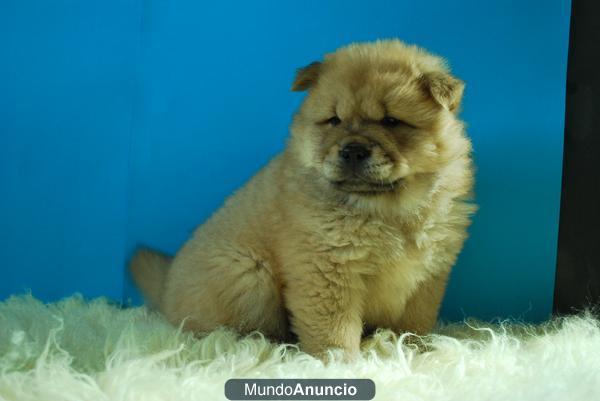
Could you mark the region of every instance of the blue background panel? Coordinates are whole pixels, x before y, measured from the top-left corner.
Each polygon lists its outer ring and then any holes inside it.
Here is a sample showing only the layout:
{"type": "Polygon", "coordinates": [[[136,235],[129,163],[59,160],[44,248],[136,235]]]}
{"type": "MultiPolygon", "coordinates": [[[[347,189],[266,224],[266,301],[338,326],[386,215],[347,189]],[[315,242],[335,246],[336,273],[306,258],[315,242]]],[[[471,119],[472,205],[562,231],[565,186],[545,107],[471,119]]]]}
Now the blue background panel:
{"type": "Polygon", "coordinates": [[[285,145],[289,121],[304,95],[289,92],[295,70],[350,42],[397,37],[447,57],[456,75],[467,82],[462,114],[474,143],[477,172],[476,197],[480,206],[468,242],[453,272],[442,312],[444,318],[515,316],[538,321],[551,313],[560,190],[564,101],[570,3],[562,0],[496,1],[320,1],[197,2],[189,0],[86,3],[58,2],[49,11],[42,1],[0,2],[2,40],[9,40],[0,50],[11,62],[0,75],[0,91],[1,112],[2,216],[8,223],[0,248],[9,278],[0,287],[2,297],[28,286],[46,300],[78,290],[87,295],[107,294],[119,298],[138,299],[124,272],[125,259],[139,243],[173,253],[217,207],[285,145]],[[43,255],[51,271],[33,255],[43,255]],[[24,176],[23,164],[36,167],[24,176]],[[34,37],[31,32],[42,29],[43,38],[34,37]],[[48,293],[43,284],[57,289],[48,293]]]}
{"type": "Polygon", "coordinates": [[[90,296],[106,295],[119,299],[122,294],[122,271],[126,236],[126,200],[134,70],[139,31],[139,3],[132,1],[92,2],[3,0],[0,4],[0,259],[1,266],[0,293],[2,298],[31,289],[34,295],[46,300],[56,299],[78,291],[90,296]]]}

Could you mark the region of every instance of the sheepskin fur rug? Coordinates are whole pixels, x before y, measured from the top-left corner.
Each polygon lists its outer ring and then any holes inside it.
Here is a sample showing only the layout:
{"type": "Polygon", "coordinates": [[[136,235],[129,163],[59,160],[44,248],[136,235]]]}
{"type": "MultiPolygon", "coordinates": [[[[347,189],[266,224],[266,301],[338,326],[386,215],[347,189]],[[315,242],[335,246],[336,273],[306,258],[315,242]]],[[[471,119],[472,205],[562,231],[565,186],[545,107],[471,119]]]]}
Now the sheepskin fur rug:
{"type": "Polygon", "coordinates": [[[555,320],[536,326],[505,322],[496,324],[469,322],[439,327],[436,334],[419,339],[409,335],[397,336],[382,330],[364,342],[362,359],[345,364],[335,352],[327,364],[299,351],[295,346],[270,343],[257,333],[243,338],[223,328],[200,339],[173,328],[159,316],[142,307],[123,309],[103,299],[87,301],[78,295],[47,306],[31,296],[17,296],[0,303],[0,400],[78,400],[170,400],[224,400],[224,382],[230,378],[369,378],[376,383],[376,400],[544,400],[600,400],[600,322],[589,313],[555,320]]]}

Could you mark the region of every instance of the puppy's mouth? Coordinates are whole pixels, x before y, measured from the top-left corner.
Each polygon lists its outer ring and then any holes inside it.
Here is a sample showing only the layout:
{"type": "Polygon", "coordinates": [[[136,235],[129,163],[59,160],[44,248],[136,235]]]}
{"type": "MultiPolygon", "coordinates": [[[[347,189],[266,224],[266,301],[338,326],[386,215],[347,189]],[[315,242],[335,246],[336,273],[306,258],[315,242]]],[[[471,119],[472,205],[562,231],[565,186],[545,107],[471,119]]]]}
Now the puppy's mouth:
{"type": "Polygon", "coordinates": [[[354,177],[342,180],[332,181],[332,185],[337,189],[344,192],[365,195],[372,195],[393,192],[398,188],[402,181],[401,179],[389,182],[376,182],[362,179],[360,178],[354,177]]]}

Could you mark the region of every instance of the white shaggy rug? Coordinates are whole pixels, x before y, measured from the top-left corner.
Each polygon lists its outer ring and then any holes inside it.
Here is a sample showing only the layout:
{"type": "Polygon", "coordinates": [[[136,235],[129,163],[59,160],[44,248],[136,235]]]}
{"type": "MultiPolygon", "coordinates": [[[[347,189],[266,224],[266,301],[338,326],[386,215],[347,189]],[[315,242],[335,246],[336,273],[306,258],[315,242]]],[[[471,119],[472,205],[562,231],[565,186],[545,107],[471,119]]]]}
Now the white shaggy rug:
{"type": "Polygon", "coordinates": [[[0,303],[0,400],[96,401],[109,400],[224,400],[224,382],[230,378],[371,378],[376,384],[376,400],[545,400],[600,400],[600,322],[588,314],[556,320],[540,326],[527,326],[507,323],[494,325],[472,322],[438,328],[438,334],[422,338],[426,351],[422,352],[386,331],[377,333],[373,339],[365,343],[362,359],[348,365],[335,360],[326,365],[292,347],[270,343],[257,334],[242,339],[228,330],[219,330],[202,339],[181,333],[144,308],[121,309],[100,298],[89,302],[77,296],[47,306],[30,296],[18,296],[0,303]]]}

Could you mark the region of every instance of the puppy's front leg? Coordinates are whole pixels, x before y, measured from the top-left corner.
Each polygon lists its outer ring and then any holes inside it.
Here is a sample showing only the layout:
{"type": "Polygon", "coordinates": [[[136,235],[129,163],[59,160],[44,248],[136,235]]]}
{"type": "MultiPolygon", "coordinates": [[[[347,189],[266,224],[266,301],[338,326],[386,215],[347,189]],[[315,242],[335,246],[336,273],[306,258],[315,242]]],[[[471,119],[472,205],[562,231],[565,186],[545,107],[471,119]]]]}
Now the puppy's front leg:
{"type": "Polygon", "coordinates": [[[357,277],[353,277],[338,266],[319,267],[315,266],[307,267],[303,265],[303,269],[294,269],[294,274],[288,284],[285,297],[287,306],[291,314],[292,329],[298,336],[302,350],[323,359],[328,348],[340,348],[344,350],[347,358],[351,359],[358,355],[362,331],[362,319],[361,314],[363,297],[357,277]]]}
{"type": "Polygon", "coordinates": [[[420,335],[430,334],[436,323],[440,306],[442,301],[450,269],[443,270],[432,276],[423,282],[407,302],[405,309],[403,313],[392,326],[398,333],[409,332],[420,335]]]}

